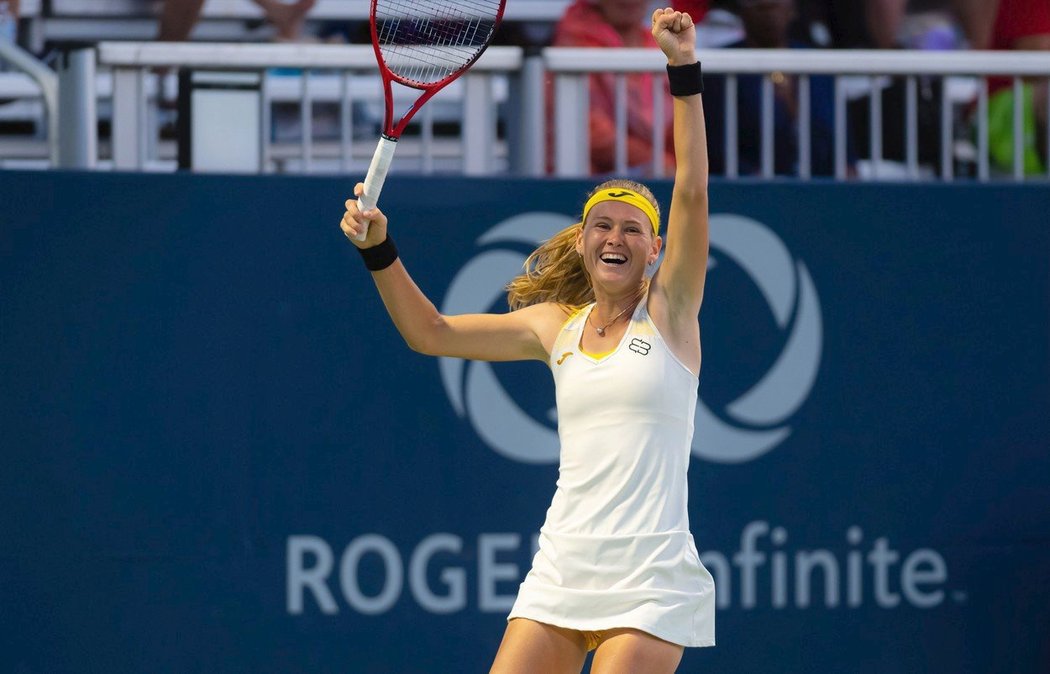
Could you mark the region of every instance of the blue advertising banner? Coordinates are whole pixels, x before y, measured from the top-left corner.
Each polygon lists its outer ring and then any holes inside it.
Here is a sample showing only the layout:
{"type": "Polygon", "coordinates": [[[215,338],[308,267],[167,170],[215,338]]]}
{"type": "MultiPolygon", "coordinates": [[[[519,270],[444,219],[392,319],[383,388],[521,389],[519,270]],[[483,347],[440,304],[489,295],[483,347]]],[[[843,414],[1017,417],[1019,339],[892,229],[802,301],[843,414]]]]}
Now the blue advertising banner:
{"type": "MultiPolygon", "coordinates": [[[[348,179],[0,172],[0,452],[0,670],[18,672],[479,672],[490,665],[555,487],[558,452],[551,373],[540,363],[494,364],[424,357],[409,350],[395,331],[360,260],[336,227],[351,185],[348,179]]],[[[1048,672],[1050,656],[1050,189],[1028,186],[738,183],[712,186],[711,260],[702,319],[704,358],[689,479],[691,529],[718,591],[717,647],[686,650],[680,672],[1048,672]]],[[[409,271],[439,309],[447,313],[506,310],[503,287],[538,241],[572,222],[591,183],[394,177],[387,182],[382,201],[409,271]]],[[[671,184],[660,181],[653,189],[667,208],[671,184]]]]}

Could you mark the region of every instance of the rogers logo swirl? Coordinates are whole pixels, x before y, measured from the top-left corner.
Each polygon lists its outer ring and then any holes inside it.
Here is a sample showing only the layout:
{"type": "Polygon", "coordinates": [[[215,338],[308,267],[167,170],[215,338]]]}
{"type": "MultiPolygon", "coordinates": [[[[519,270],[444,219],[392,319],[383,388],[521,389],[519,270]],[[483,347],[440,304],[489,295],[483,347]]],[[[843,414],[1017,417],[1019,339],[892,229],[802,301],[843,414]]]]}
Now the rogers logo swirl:
{"type": "MultiPolygon", "coordinates": [[[[795,261],[780,239],[761,223],[739,215],[726,214],[711,216],[711,268],[717,264],[719,253],[732,260],[750,276],[766,300],[778,327],[787,332],[784,349],[772,367],[756,384],[716,415],[700,400],[697,404],[692,452],[696,457],[718,463],[740,463],[753,460],[774,448],[790,435],[791,427],[785,423],[807,399],[817,376],[822,348],[822,323],[819,302],[811,277],[802,261],[795,261]]],[[[456,414],[468,420],[483,442],[506,459],[535,464],[557,463],[559,455],[557,430],[531,417],[510,397],[487,362],[440,357],[439,367],[443,385],[456,414]]],[[[563,214],[532,212],[510,217],[480,236],[476,244],[488,248],[465,264],[453,279],[441,307],[442,314],[481,313],[505,296],[503,288],[521,269],[526,256],[520,249],[532,249],[574,221],[563,214]]]]}
{"type": "Polygon", "coordinates": [[[799,409],[811,392],[819,367],[822,348],[823,329],[819,300],[807,267],[800,261],[795,261],[782,241],[766,226],[750,218],[732,214],[711,216],[710,227],[711,258],[709,270],[717,264],[719,254],[725,255],[742,268],[755,283],[767,302],[778,327],[787,333],[783,349],[771,368],[760,380],[724,409],[727,421],[712,413],[702,400],[698,401],[692,450],[695,456],[717,463],[741,463],[755,459],[776,447],[790,435],[791,429],[784,422],[799,409]]]}
{"type": "MultiPolygon", "coordinates": [[[[468,419],[482,440],[493,450],[507,458],[526,463],[557,463],[559,455],[559,442],[556,430],[534,419],[520,408],[499,382],[490,363],[450,358],[439,358],[439,367],[444,387],[457,414],[468,419]]],[[[505,295],[504,286],[521,271],[527,255],[510,248],[494,248],[475,256],[454,276],[440,310],[446,314],[476,313],[485,311],[505,295]]],[[[534,212],[510,217],[478,238],[478,246],[510,245],[532,249],[573,223],[573,219],[561,214],[534,212]]]]}

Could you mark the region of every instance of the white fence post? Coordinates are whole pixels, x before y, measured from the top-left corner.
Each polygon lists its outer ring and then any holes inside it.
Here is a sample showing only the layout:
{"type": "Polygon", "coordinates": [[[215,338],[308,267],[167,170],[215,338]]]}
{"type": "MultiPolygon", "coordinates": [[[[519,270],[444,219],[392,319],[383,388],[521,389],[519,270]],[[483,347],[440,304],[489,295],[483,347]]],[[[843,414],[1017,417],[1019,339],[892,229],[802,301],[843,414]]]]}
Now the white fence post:
{"type": "Polygon", "coordinates": [[[490,161],[496,141],[495,115],[490,76],[468,73],[464,77],[464,93],[462,131],[463,141],[463,174],[471,176],[482,176],[490,174],[492,168],[490,161]]]}
{"type": "Polygon", "coordinates": [[[588,87],[588,75],[562,74],[555,77],[555,103],[554,126],[555,140],[554,155],[556,175],[560,177],[571,177],[589,174],[588,87]]]}
{"type": "Polygon", "coordinates": [[[66,51],[60,55],[59,72],[59,97],[58,116],[60,128],[58,142],[58,165],[63,168],[95,169],[97,158],[97,117],[95,81],[96,72],[94,48],[82,47],[66,51]]]}
{"type": "Polygon", "coordinates": [[[117,67],[113,73],[112,140],[112,151],[114,167],[119,170],[143,169],[145,162],[145,134],[146,128],[144,110],[145,103],[144,78],[141,69],[133,67],[117,67]]]}

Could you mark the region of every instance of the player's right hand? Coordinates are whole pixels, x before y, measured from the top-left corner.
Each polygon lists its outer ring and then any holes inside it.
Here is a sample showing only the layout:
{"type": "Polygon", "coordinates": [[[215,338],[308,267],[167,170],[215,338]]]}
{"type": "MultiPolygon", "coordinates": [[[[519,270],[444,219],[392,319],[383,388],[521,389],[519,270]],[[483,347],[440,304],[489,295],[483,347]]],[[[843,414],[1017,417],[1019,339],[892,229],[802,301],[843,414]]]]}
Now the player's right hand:
{"type": "MultiPolygon", "coordinates": [[[[387,217],[377,208],[361,212],[357,199],[350,199],[345,202],[346,211],[340,223],[340,227],[346,237],[358,248],[370,248],[383,242],[387,236],[387,217]],[[367,223],[368,229],[365,239],[360,241],[356,239],[364,229],[367,223]]],[[[358,183],[354,189],[354,193],[358,198],[364,192],[364,183],[358,183]]]]}

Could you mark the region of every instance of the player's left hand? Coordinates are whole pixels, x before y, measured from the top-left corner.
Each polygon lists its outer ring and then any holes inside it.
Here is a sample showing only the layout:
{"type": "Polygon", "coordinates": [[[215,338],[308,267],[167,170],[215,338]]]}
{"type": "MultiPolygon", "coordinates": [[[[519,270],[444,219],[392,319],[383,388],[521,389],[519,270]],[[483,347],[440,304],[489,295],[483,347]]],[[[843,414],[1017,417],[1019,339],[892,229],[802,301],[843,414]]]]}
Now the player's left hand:
{"type": "Polygon", "coordinates": [[[696,33],[695,26],[689,14],[668,8],[654,10],[652,18],[652,34],[671,65],[684,65],[696,62],[696,33]]]}

